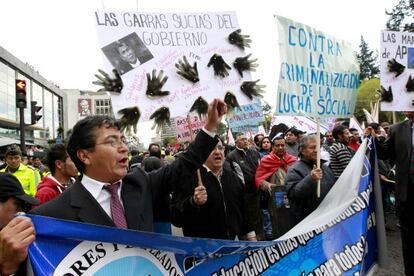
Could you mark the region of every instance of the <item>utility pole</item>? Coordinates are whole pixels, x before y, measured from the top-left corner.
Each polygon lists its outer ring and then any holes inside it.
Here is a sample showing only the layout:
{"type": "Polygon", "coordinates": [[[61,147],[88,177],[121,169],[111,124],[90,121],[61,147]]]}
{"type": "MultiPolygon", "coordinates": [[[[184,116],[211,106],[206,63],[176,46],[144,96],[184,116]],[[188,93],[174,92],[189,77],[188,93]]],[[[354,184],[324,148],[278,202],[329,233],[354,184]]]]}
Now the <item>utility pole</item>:
{"type": "Polygon", "coordinates": [[[24,152],[25,152],[25,128],[24,111],[24,107],[19,107],[20,117],[20,138],[21,144],[20,142],[21,151],[24,152]]]}

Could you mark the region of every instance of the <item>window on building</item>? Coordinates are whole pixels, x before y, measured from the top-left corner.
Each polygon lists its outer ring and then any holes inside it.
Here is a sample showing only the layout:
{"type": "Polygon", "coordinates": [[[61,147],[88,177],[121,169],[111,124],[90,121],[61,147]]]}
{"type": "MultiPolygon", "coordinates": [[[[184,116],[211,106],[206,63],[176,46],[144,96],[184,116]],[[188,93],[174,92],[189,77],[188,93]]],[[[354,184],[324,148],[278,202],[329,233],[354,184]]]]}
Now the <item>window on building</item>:
{"type": "Polygon", "coordinates": [[[98,99],[100,100],[95,100],[95,114],[98,115],[111,115],[113,114],[112,110],[111,103],[110,99],[98,99]]]}
{"type": "Polygon", "coordinates": [[[1,98],[0,105],[0,116],[15,121],[16,119],[17,112],[15,98],[15,93],[16,93],[15,89],[16,71],[4,63],[0,61],[0,100],[1,98]]]}

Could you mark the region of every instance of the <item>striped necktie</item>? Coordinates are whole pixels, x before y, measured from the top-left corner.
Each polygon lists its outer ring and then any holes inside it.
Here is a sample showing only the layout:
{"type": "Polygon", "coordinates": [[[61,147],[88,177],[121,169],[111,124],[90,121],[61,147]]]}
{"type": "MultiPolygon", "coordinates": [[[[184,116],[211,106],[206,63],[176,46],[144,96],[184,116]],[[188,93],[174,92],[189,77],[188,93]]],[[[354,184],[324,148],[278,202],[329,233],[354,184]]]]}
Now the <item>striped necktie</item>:
{"type": "Polygon", "coordinates": [[[118,195],[118,190],[120,183],[121,182],[117,182],[115,183],[110,185],[104,186],[104,190],[105,189],[111,194],[110,205],[112,219],[116,227],[126,229],[128,228],[123,208],[118,195]]]}

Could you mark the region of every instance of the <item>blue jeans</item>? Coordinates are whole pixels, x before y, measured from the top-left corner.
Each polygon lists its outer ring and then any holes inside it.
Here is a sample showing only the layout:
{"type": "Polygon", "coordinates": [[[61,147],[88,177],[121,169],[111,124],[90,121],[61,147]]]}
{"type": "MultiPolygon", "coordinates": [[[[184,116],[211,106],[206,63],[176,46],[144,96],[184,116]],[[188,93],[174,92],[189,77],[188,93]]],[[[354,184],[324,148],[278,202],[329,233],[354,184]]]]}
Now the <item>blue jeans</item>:
{"type": "Polygon", "coordinates": [[[273,235],[272,222],[270,214],[268,209],[261,209],[263,220],[263,227],[266,239],[267,239],[271,238],[272,240],[273,235]]]}

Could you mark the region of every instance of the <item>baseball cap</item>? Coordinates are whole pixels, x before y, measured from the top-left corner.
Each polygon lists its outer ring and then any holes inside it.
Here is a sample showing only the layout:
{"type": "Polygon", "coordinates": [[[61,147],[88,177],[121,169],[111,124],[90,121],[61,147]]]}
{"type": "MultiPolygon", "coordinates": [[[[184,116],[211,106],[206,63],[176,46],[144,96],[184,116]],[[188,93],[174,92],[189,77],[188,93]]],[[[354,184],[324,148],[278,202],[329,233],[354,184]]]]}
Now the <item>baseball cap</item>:
{"type": "Polygon", "coordinates": [[[15,197],[23,201],[32,205],[38,205],[40,202],[40,200],[32,197],[26,194],[23,189],[20,183],[16,177],[9,173],[0,172],[0,197],[3,198],[15,197]]]}

